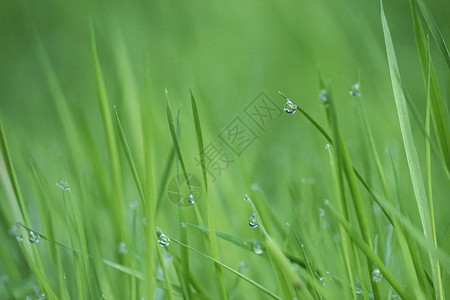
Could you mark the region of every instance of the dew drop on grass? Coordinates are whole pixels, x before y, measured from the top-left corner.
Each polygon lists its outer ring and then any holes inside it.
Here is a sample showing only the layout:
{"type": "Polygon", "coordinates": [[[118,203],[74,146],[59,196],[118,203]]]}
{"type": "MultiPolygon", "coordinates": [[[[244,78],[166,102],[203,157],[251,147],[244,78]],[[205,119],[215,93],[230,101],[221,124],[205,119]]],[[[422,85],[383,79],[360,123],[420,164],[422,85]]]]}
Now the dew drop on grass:
{"type": "Polygon", "coordinates": [[[195,204],[195,201],[194,196],[191,192],[188,196],[188,202],[191,204],[195,204]]]}
{"type": "Polygon", "coordinates": [[[129,203],[129,208],[133,210],[137,208],[138,204],[137,201],[133,201],[129,203]]]}
{"type": "Polygon", "coordinates": [[[29,231],[29,241],[32,243],[38,244],[40,241],[40,236],[39,234],[32,231],[29,231]]]}
{"type": "Polygon", "coordinates": [[[253,243],[253,252],[258,255],[259,255],[263,254],[264,250],[264,246],[263,245],[260,241],[256,240],[253,243]]]}
{"type": "Polygon", "coordinates": [[[244,262],[246,261],[240,261],[239,264],[239,270],[242,274],[243,273],[248,271],[248,267],[246,263],[244,262]]]}
{"type": "Polygon", "coordinates": [[[32,297],[30,296],[26,296],[25,300],[32,300],[32,297]]]}
{"type": "Polygon", "coordinates": [[[289,114],[293,114],[295,113],[297,109],[297,105],[290,100],[291,99],[286,99],[286,104],[284,106],[284,111],[289,114]]]}
{"type": "Polygon", "coordinates": [[[351,86],[349,93],[352,96],[358,98],[356,97],[360,97],[360,88],[359,83],[355,83],[355,84],[351,86]]]}
{"type": "Polygon", "coordinates": [[[328,142],[325,146],[325,149],[328,150],[330,149],[330,145],[328,142]]]}
{"type": "Polygon", "coordinates": [[[69,190],[70,188],[69,183],[67,181],[63,180],[59,180],[56,184],[59,188],[65,191],[69,190]]]}
{"type": "Polygon", "coordinates": [[[328,105],[329,98],[327,90],[323,89],[322,89],[319,94],[319,98],[320,104],[325,106],[328,105]]]}
{"type": "Polygon", "coordinates": [[[158,242],[162,247],[166,247],[169,246],[170,242],[170,238],[163,233],[159,228],[157,228],[157,232],[159,235],[158,242]]]}
{"type": "Polygon", "coordinates": [[[249,201],[250,199],[250,197],[246,194],[245,196],[244,194],[244,199],[245,201],[249,201]]]}
{"type": "Polygon", "coordinates": [[[9,232],[9,234],[15,237],[18,242],[24,241],[23,240],[23,236],[21,232],[20,231],[21,226],[22,228],[22,224],[19,222],[18,221],[15,225],[11,226],[11,227],[8,232],[9,232]]]}
{"type": "Polygon", "coordinates": [[[325,210],[323,208],[319,208],[319,213],[320,217],[326,216],[325,215],[325,210]]]}
{"type": "Polygon", "coordinates": [[[376,283],[378,283],[382,281],[383,276],[378,268],[376,268],[372,273],[372,281],[376,283]]]}
{"type": "Polygon", "coordinates": [[[47,299],[46,298],[46,295],[43,293],[42,293],[38,295],[38,299],[43,300],[47,299]]]}
{"type": "Polygon", "coordinates": [[[359,294],[358,295],[362,294],[362,290],[361,289],[357,287],[356,289],[355,287],[355,294],[359,294]]]}
{"type": "Polygon", "coordinates": [[[126,243],[122,241],[122,242],[119,243],[119,254],[123,255],[127,253],[128,253],[128,251],[126,243]]]}
{"type": "Polygon", "coordinates": [[[251,228],[255,228],[258,227],[257,219],[255,213],[253,213],[249,218],[249,225],[251,228]]]}

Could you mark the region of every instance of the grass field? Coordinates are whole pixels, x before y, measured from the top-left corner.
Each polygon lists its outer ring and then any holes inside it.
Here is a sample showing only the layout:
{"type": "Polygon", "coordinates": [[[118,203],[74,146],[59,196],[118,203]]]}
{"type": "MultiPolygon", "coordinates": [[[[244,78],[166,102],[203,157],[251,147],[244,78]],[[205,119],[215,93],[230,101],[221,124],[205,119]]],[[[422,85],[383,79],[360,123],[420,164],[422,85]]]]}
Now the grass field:
{"type": "Polygon", "coordinates": [[[449,110],[450,84],[450,2],[433,0],[371,1],[230,1],[226,2],[120,1],[5,1],[0,6],[0,299],[445,299],[450,293],[450,133],[449,110]]]}

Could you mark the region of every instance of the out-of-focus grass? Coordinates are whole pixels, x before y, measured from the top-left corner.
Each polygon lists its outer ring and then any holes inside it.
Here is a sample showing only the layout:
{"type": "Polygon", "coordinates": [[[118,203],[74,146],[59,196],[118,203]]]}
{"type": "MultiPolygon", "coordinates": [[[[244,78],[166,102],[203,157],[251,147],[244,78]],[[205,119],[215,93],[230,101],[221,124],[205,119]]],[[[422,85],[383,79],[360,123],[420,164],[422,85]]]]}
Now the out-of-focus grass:
{"type": "Polygon", "coordinates": [[[449,229],[448,132],[449,69],[437,29],[441,31],[443,41],[449,42],[450,5],[442,1],[400,1],[385,4],[384,36],[379,1],[244,2],[232,1],[221,3],[154,1],[125,3],[80,1],[71,3],[18,1],[0,2],[0,117],[2,126],[0,176],[0,298],[19,299],[44,293],[50,298],[176,298],[255,298],[268,296],[299,297],[384,299],[398,292],[408,297],[443,298],[448,294],[449,229]],[[212,142],[233,160],[227,169],[203,179],[203,193],[194,206],[178,207],[168,199],[168,183],[176,174],[187,173],[203,178],[202,160],[209,161],[202,149],[212,142]],[[258,137],[243,153],[236,155],[219,136],[239,116],[258,137]],[[278,110],[261,127],[244,111],[262,91],[278,110]],[[333,90],[331,122],[318,98],[321,88],[318,69],[329,80],[333,90]],[[248,217],[256,210],[241,198],[248,193],[258,209],[261,232],[248,226],[248,217]],[[285,100],[277,94],[280,89],[303,111],[290,116],[282,111],[285,100]],[[166,248],[160,248],[155,234],[156,226],[175,241],[166,248]],[[27,234],[30,229],[43,235],[39,244],[29,243],[27,234]],[[165,89],[170,90],[172,113],[168,128],[165,89]],[[350,86],[359,82],[361,97],[350,97],[350,86]],[[377,267],[384,275],[380,282],[374,283],[371,277],[377,267]],[[54,183],[66,179],[71,189],[62,191],[54,183]],[[424,2],[437,24],[424,15],[424,2]],[[324,135],[334,138],[330,150],[323,149],[328,142],[324,135]],[[405,114],[411,104],[417,115],[405,114]],[[426,118],[427,97],[431,115],[426,118]],[[328,198],[331,210],[323,202],[328,198]],[[19,243],[14,235],[24,237],[19,243]],[[402,106],[397,115],[396,103],[402,106]]]}

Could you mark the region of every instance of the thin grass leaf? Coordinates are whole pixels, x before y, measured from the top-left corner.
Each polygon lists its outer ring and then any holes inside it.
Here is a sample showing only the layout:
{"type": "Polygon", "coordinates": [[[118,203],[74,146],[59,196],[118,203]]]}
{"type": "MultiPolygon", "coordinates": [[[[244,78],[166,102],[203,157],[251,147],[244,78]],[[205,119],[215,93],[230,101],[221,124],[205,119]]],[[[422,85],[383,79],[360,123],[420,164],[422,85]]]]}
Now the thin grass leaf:
{"type": "Polygon", "coordinates": [[[189,90],[190,96],[193,115],[196,133],[198,148],[201,164],[204,183],[205,185],[205,189],[206,193],[208,192],[207,175],[207,169],[206,162],[204,145],[203,140],[201,126],[196,102],[193,94],[191,90],[189,90]]]}
{"type": "MultiPolygon", "coordinates": [[[[322,126],[309,114],[303,109],[299,106],[297,106],[297,110],[318,130],[327,141],[330,145],[335,146],[333,139],[330,136],[322,126]]],[[[383,207],[379,199],[366,181],[354,166],[353,167],[356,176],[360,182],[366,190],[371,196],[374,201],[378,204],[384,214],[389,220],[391,223],[391,218],[387,212],[383,207]]],[[[285,95],[280,92],[279,92],[281,95],[287,99],[285,95]]]]}
{"type": "Polygon", "coordinates": [[[187,173],[183,158],[181,152],[179,143],[175,128],[174,123],[172,116],[172,112],[170,104],[170,102],[167,89],[165,91],[167,101],[166,106],[166,110],[167,118],[171,135],[174,147],[182,169],[184,175],[188,186],[190,186],[189,177],[187,173]]]}
{"type": "Polygon", "coordinates": [[[450,70],[450,53],[441,32],[432,14],[427,6],[423,0],[412,0],[418,3],[418,4],[422,14],[440,50],[447,64],[447,66],[450,70]]]}
{"type": "Polygon", "coordinates": [[[121,169],[115,134],[114,133],[114,127],[107,96],[106,89],[98,56],[96,40],[94,27],[92,19],[90,24],[91,44],[93,59],[97,88],[98,100],[103,121],[110,159],[111,166],[112,186],[113,192],[111,196],[111,207],[115,214],[116,222],[117,220],[121,239],[126,240],[126,231],[124,223],[124,215],[122,199],[121,169]]]}
{"type": "Polygon", "coordinates": [[[395,101],[397,108],[398,116],[404,144],[408,165],[414,193],[421,220],[422,226],[425,236],[431,237],[431,229],[429,209],[421,172],[417,151],[414,142],[410,124],[406,102],[402,87],[400,75],[394,48],[388,24],[384,13],[382,1],[380,1],[381,7],[381,18],[390,72],[395,101]]]}
{"type": "MultiPolygon", "coordinates": [[[[216,235],[221,238],[238,246],[253,253],[254,253],[254,243],[249,241],[244,240],[236,236],[220,231],[216,230],[216,235]]],[[[291,262],[295,263],[304,268],[306,268],[305,261],[298,257],[290,253],[283,251],[283,253],[291,262]]],[[[209,232],[209,228],[201,226],[195,224],[185,223],[185,225],[191,227],[199,229],[205,232],[209,232]]],[[[267,257],[267,253],[263,252],[260,256],[267,257]]]]}
{"type": "Polygon", "coordinates": [[[224,268],[233,273],[257,288],[263,292],[267,295],[274,299],[281,299],[281,298],[272,292],[268,290],[263,286],[255,281],[246,276],[230,267],[217,260],[212,257],[205,254],[200,251],[195,249],[172,238],[171,239],[172,241],[180,245],[181,246],[186,248],[210,260],[224,268]]]}
{"type": "Polygon", "coordinates": [[[412,299],[407,293],[406,291],[395,278],[388,268],[384,265],[382,261],[372,250],[370,245],[365,242],[353,228],[338,212],[332,205],[328,204],[328,206],[333,215],[336,217],[355,243],[363,252],[371,263],[378,267],[383,275],[397,292],[404,300],[412,299]]]}
{"type": "MultiPolygon", "coordinates": [[[[450,183],[450,134],[449,119],[446,112],[436,73],[434,67],[428,42],[425,36],[424,29],[416,6],[417,0],[410,0],[410,4],[414,27],[414,33],[422,70],[425,85],[429,94],[431,105],[430,104],[432,119],[439,147],[441,151],[442,157],[446,167],[446,174],[450,183]]],[[[424,3],[419,0],[419,5],[426,18],[424,11],[425,10],[429,16],[428,18],[432,18],[424,3]]],[[[436,25],[429,27],[434,27],[438,30],[436,25]]]]}
{"type": "Polygon", "coordinates": [[[137,188],[141,199],[141,203],[143,207],[145,211],[145,198],[140,178],[139,177],[136,166],[134,163],[128,143],[118,114],[116,106],[114,106],[114,109],[116,121],[119,133],[120,140],[127,159],[130,168],[137,188]]]}

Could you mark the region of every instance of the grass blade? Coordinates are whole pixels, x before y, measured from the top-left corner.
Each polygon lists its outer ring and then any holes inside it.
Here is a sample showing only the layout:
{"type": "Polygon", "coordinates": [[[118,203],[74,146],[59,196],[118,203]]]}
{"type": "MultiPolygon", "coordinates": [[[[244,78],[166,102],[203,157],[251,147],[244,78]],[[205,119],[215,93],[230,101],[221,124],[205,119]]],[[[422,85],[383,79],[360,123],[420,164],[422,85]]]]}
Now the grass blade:
{"type": "Polygon", "coordinates": [[[205,186],[205,190],[207,194],[208,189],[207,178],[207,168],[206,163],[204,146],[201,127],[200,122],[197,106],[194,96],[191,90],[189,90],[194,121],[196,132],[197,141],[198,145],[198,149],[201,163],[203,178],[205,186]]]}
{"type": "Polygon", "coordinates": [[[397,109],[403,140],[414,193],[421,220],[423,231],[426,237],[431,237],[431,229],[429,209],[421,172],[417,151],[414,143],[405,97],[403,90],[395,52],[389,28],[383,8],[382,1],[380,1],[381,5],[381,17],[384,36],[391,78],[395,101],[397,109]]]}
{"type": "Polygon", "coordinates": [[[107,96],[106,89],[98,56],[95,34],[94,26],[91,19],[91,43],[93,58],[97,87],[98,101],[102,115],[110,159],[111,166],[112,184],[113,192],[111,196],[111,206],[115,214],[116,221],[118,222],[120,236],[122,240],[126,240],[126,232],[124,222],[125,218],[123,209],[122,196],[121,171],[120,163],[113,123],[107,96]]]}
{"type": "Polygon", "coordinates": [[[238,276],[244,280],[248,282],[269,296],[274,299],[281,299],[281,298],[272,292],[266,289],[266,288],[255,281],[246,276],[230,267],[215,259],[195,249],[172,238],[171,239],[171,240],[179,245],[199,254],[204,257],[212,261],[218,265],[224,268],[238,276]]]}
{"type": "Polygon", "coordinates": [[[134,163],[128,143],[118,114],[116,106],[114,106],[114,109],[116,121],[119,133],[120,140],[127,159],[130,168],[137,188],[139,193],[144,210],[145,210],[145,199],[143,190],[141,182],[138,174],[137,169],[134,163]]]}

